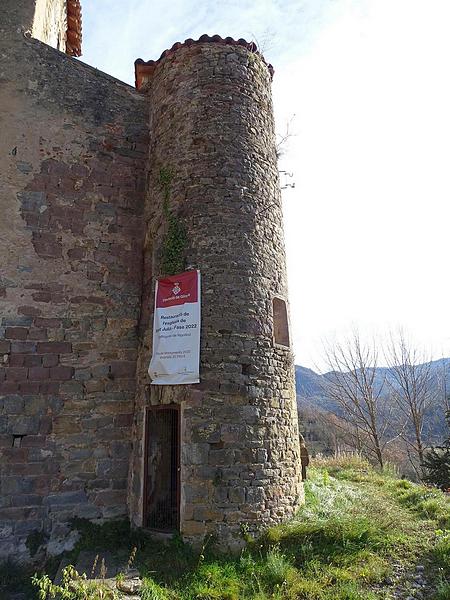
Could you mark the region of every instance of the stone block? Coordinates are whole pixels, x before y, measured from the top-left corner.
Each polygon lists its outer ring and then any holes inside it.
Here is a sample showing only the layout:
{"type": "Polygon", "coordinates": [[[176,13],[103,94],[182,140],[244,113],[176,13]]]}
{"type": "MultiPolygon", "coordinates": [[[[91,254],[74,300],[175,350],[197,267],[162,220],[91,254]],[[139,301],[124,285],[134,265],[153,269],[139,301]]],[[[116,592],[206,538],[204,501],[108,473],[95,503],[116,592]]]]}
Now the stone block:
{"type": "Polygon", "coordinates": [[[133,421],[133,416],[132,412],[127,414],[123,414],[117,415],[114,418],[114,425],[117,427],[129,427],[132,425],[133,421]]]}
{"type": "Polygon", "coordinates": [[[28,330],[27,328],[17,327],[7,327],[5,331],[5,338],[9,340],[27,340],[28,334],[28,330]]]}
{"type": "MultiPolygon", "coordinates": [[[[38,394],[41,390],[39,382],[25,381],[20,383],[19,389],[22,394],[38,394]]],[[[43,389],[41,393],[44,393],[43,389]]]]}
{"type": "Polygon", "coordinates": [[[58,365],[59,361],[59,355],[57,354],[46,354],[42,356],[42,365],[45,367],[54,367],[58,365]]]}
{"type": "Polygon", "coordinates": [[[69,380],[72,378],[74,370],[71,366],[55,366],[50,368],[50,378],[55,380],[64,381],[69,380]]]}
{"type": "Polygon", "coordinates": [[[22,356],[23,361],[23,365],[26,367],[37,367],[42,366],[42,357],[39,355],[30,354],[28,354],[23,355],[16,355],[18,356],[22,356]]]}
{"type": "Polygon", "coordinates": [[[43,498],[42,496],[35,494],[22,494],[18,495],[11,496],[11,507],[27,507],[38,506],[42,504],[43,498]]]}
{"type": "Polygon", "coordinates": [[[4,410],[6,414],[11,415],[15,415],[23,413],[24,404],[24,400],[22,396],[16,395],[6,395],[3,400],[4,410]]]}
{"type": "Polygon", "coordinates": [[[81,490],[78,491],[57,493],[48,495],[44,500],[43,504],[51,507],[73,505],[83,504],[89,502],[85,492],[81,490]]]}
{"type": "Polygon", "coordinates": [[[70,434],[82,432],[81,431],[80,423],[72,417],[68,416],[63,416],[59,417],[56,417],[53,422],[53,429],[54,433],[59,434],[70,434]]]}
{"type": "Polygon", "coordinates": [[[246,491],[244,487],[231,487],[228,494],[230,502],[238,504],[242,504],[245,503],[246,495],[246,491]]]}
{"type": "Polygon", "coordinates": [[[30,316],[18,316],[14,317],[2,317],[2,326],[12,326],[27,327],[31,326],[33,322],[33,318],[30,316]]]}
{"type": "Polygon", "coordinates": [[[72,396],[81,396],[83,393],[83,383],[76,381],[67,381],[60,384],[60,389],[62,393],[72,396]]]}
{"type": "Polygon", "coordinates": [[[93,379],[86,381],[84,384],[84,388],[87,393],[103,392],[105,387],[105,385],[103,381],[99,380],[94,380],[93,379]]]}
{"type": "MultiPolygon", "coordinates": [[[[8,448],[12,446],[12,441],[13,439],[11,434],[8,434],[0,433],[0,448],[8,448]]],[[[7,420],[5,416],[5,425],[7,422],[7,420]]]]}
{"type": "Polygon", "coordinates": [[[1,486],[2,494],[7,495],[12,495],[27,494],[33,491],[33,480],[18,476],[12,476],[10,477],[3,477],[1,481],[1,486]]]}
{"type": "Polygon", "coordinates": [[[205,503],[208,498],[208,489],[206,485],[196,484],[190,483],[185,485],[184,491],[186,502],[191,503],[205,503]]]}
{"type": "Polygon", "coordinates": [[[28,339],[31,340],[46,340],[47,338],[47,333],[46,329],[42,328],[31,327],[28,332],[28,339]]]}
{"type": "Polygon", "coordinates": [[[101,510],[99,507],[92,504],[82,504],[84,505],[79,505],[75,507],[74,511],[74,515],[80,518],[84,518],[90,520],[99,518],[102,515],[101,510]]]}
{"type": "Polygon", "coordinates": [[[14,381],[4,381],[0,383],[0,395],[3,394],[10,394],[15,393],[19,391],[19,383],[14,381]]]}
{"type": "Polygon", "coordinates": [[[91,368],[92,377],[95,378],[99,378],[106,377],[109,375],[110,371],[110,366],[107,364],[102,364],[100,365],[96,365],[91,368]]]}
{"type": "Polygon", "coordinates": [[[192,430],[192,438],[194,442],[219,442],[221,433],[220,430],[220,425],[217,423],[204,423],[193,427],[192,430]]]}
{"type": "Polygon", "coordinates": [[[34,417],[22,416],[10,416],[8,419],[8,432],[14,435],[18,435],[37,434],[39,430],[39,421],[34,417]]]}
{"type": "Polygon", "coordinates": [[[98,506],[126,506],[127,499],[127,495],[126,490],[103,490],[105,491],[98,492],[95,496],[95,504],[98,506]]]}
{"type": "Polygon", "coordinates": [[[211,449],[209,453],[209,465],[233,465],[235,462],[235,450],[229,449],[211,449]]]}
{"type": "Polygon", "coordinates": [[[27,435],[22,438],[21,443],[21,447],[26,448],[36,447],[39,448],[43,448],[46,446],[47,442],[46,436],[42,435],[27,435]]]}
{"type": "Polygon", "coordinates": [[[11,352],[14,353],[24,353],[22,354],[36,352],[37,347],[35,342],[27,341],[15,341],[11,342],[11,352]]]}
{"type": "Polygon", "coordinates": [[[122,377],[127,378],[135,376],[136,366],[136,361],[111,361],[111,372],[112,376],[120,378],[122,377]]]}
{"type": "Polygon", "coordinates": [[[28,370],[26,368],[22,367],[11,367],[7,369],[6,370],[6,381],[17,381],[19,382],[24,380],[27,379],[28,374],[28,370]]]}
{"type": "Polygon", "coordinates": [[[43,525],[43,520],[26,520],[24,521],[19,521],[15,523],[14,530],[14,534],[17,536],[27,536],[32,533],[36,531],[42,531],[43,525]]]}
{"type": "MultiPolygon", "coordinates": [[[[25,358],[27,355],[18,354],[14,354],[9,357],[9,366],[12,367],[23,367],[25,362],[25,358]]],[[[2,369],[3,373],[6,369],[2,369]]]]}
{"type": "Polygon", "coordinates": [[[28,376],[31,381],[43,381],[48,379],[50,373],[48,368],[42,367],[30,367],[28,376]]]}
{"type": "Polygon", "coordinates": [[[182,535],[189,536],[198,536],[204,534],[206,530],[204,523],[195,521],[185,521],[182,525],[182,535]]]}
{"type": "Polygon", "coordinates": [[[105,506],[101,507],[102,517],[106,519],[112,519],[124,517],[127,515],[127,504],[121,505],[105,506]]]}
{"type": "Polygon", "coordinates": [[[250,504],[256,504],[264,502],[266,497],[265,491],[263,487],[251,487],[247,489],[247,502],[250,504]]]}
{"type": "Polygon", "coordinates": [[[193,464],[195,465],[200,464],[208,464],[208,459],[210,447],[209,443],[194,443],[184,445],[182,449],[183,455],[183,463],[188,465],[193,464]]]}
{"type": "Polygon", "coordinates": [[[36,346],[38,354],[66,354],[72,352],[72,347],[71,343],[62,341],[49,341],[45,342],[37,342],[37,346],[36,346]]]}
{"type": "Polygon", "coordinates": [[[111,443],[110,452],[112,458],[119,458],[128,459],[131,451],[131,441],[114,441],[111,443]]]}
{"type": "Polygon", "coordinates": [[[38,214],[40,210],[46,203],[46,196],[45,192],[41,191],[23,191],[16,194],[20,202],[21,202],[22,210],[38,212],[38,214]]]}
{"type": "Polygon", "coordinates": [[[119,478],[123,477],[127,477],[128,471],[128,461],[112,459],[100,459],[97,464],[96,472],[98,477],[119,478]]]}
{"type": "Polygon", "coordinates": [[[10,341],[4,340],[0,340],[0,354],[6,354],[10,352],[11,345],[10,341]]]}

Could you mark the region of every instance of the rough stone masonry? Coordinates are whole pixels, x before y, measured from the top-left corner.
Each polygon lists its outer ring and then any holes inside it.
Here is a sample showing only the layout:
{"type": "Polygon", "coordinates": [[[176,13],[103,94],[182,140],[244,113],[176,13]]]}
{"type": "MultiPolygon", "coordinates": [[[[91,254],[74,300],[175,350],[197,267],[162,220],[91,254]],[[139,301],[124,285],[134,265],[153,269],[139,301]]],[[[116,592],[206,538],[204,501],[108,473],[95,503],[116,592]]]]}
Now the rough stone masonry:
{"type": "Polygon", "coordinates": [[[224,549],[242,545],[242,527],[251,532],[289,518],[303,500],[292,356],[288,338],[286,277],[281,205],[270,88],[272,71],[250,43],[206,36],[175,45],[157,61],[136,61],[137,90],[39,41],[65,48],[70,55],[81,39],[76,0],[7,0],[2,8],[0,39],[0,200],[1,204],[0,325],[0,559],[9,556],[29,558],[27,539],[37,533],[47,552],[55,554],[73,545],[70,518],[108,519],[129,517],[136,526],[144,526],[146,415],[151,406],[180,406],[179,529],[184,538],[195,543],[212,533],[224,549]],[[153,388],[146,372],[150,358],[154,283],[161,274],[161,251],[168,225],[160,181],[161,170],[170,171],[169,208],[186,229],[185,265],[202,271],[201,384],[153,388]]]}

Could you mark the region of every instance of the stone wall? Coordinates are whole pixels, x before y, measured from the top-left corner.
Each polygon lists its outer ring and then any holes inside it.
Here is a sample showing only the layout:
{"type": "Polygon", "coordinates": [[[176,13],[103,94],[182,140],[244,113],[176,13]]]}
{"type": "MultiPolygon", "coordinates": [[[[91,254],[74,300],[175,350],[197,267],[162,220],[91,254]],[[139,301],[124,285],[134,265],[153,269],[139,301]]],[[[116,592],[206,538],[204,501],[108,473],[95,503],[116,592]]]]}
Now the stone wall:
{"type": "MultiPolygon", "coordinates": [[[[71,544],[67,522],[70,517],[114,517],[127,515],[127,481],[133,413],[137,343],[136,329],[140,307],[142,264],[142,221],[144,177],[148,146],[147,101],[129,87],[37,41],[28,40],[11,28],[1,39],[0,100],[2,111],[0,146],[0,250],[2,258],[0,266],[0,558],[8,555],[27,556],[25,542],[29,534],[38,530],[50,539],[49,552],[56,552],[71,544]]],[[[4,15],[13,22],[16,12],[4,15]]]]}
{"type": "Polygon", "coordinates": [[[149,85],[150,137],[143,294],[142,333],[137,376],[138,383],[134,458],[130,484],[131,512],[134,523],[142,523],[144,414],[146,405],[176,403],[182,406],[181,531],[185,538],[197,542],[207,533],[219,534],[221,546],[238,546],[242,524],[253,530],[291,517],[302,498],[292,350],[273,342],[273,297],[287,298],[287,292],[281,206],[272,111],[269,70],[258,55],[242,47],[215,43],[197,43],[177,49],[157,63],[149,85]],[[152,297],[155,276],[160,275],[161,244],[167,225],[161,210],[163,194],[157,182],[162,168],[171,172],[170,207],[188,229],[187,265],[202,270],[202,314],[201,385],[152,388],[146,373],[151,351],[152,297]]]}
{"type": "MultiPolygon", "coordinates": [[[[72,545],[69,522],[74,515],[91,519],[130,516],[135,524],[142,525],[144,419],[147,406],[175,403],[181,405],[181,534],[197,544],[207,534],[217,534],[222,547],[234,548],[242,543],[241,525],[252,531],[291,517],[302,498],[292,350],[274,342],[273,298],[288,300],[281,209],[268,67],[249,46],[236,44],[197,42],[176,48],[155,64],[147,94],[138,94],[134,89],[23,34],[34,13],[34,2],[7,0],[0,25],[0,95],[2,134],[0,138],[0,253],[0,556],[27,557],[26,540],[31,533],[42,533],[52,554],[72,545]],[[202,270],[201,384],[193,386],[151,387],[147,372],[150,357],[154,284],[161,271],[161,250],[168,223],[162,208],[164,194],[158,182],[161,172],[172,173],[168,190],[170,209],[187,229],[186,265],[202,270]]],[[[45,6],[61,8],[63,4],[50,0],[45,6]]]]}

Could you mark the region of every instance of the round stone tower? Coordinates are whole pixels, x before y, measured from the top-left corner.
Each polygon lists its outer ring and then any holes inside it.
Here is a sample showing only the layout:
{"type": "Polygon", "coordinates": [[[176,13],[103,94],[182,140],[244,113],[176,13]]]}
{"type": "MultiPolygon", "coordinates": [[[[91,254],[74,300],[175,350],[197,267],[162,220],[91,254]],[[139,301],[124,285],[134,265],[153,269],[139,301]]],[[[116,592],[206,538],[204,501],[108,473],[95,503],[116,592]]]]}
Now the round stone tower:
{"type": "Polygon", "coordinates": [[[138,368],[134,450],[129,488],[131,517],[136,524],[158,529],[174,529],[174,521],[185,539],[195,542],[212,533],[223,547],[239,547],[243,528],[249,532],[289,519],[303,500],[295,393],[293,357],[289,339],[286,273],[282,213],[271,96],[272,69],[257,52],[254,43],[203,36],[198,41],[188,40],[163,53],[159,61],[136,61],[137,87],[148,94],[150,139],[144,262],[144,288],[138,368]],[[151,352],[154,282],[162,274],[161,251],[168,224],[164,203],[185,232],[182,250],[186,268],[200,269],[202,280],[201,381],[199,385],[152,386],[147,373],[151,352]],[[157,454],[161,470],[172,467],[171,481],[172,509],[167,508],[168,499],[158,495],[157,454]],[[163,430],[164,406],[172,428],[172,446],[156,448],[154,440],[163,430]],[[172,512],[175,501],[177,516],[152,520],[151,514],[172,512]]]}

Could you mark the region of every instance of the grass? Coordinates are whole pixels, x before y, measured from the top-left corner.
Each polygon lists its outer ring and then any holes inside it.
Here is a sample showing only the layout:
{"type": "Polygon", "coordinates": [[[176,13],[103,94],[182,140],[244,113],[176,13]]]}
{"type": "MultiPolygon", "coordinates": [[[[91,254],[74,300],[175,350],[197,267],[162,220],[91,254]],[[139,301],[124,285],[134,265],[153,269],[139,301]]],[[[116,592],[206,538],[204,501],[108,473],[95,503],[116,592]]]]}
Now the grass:
{"type": "Polygon", "coordinates": [[[153,560],[142,555],[141,561],[156,571],[147,577],[144,598],[192,600],[303,600],[371,600],[389,597],[388,592],[375,587],[391,575],[393,562],[410,566],[424,562],[427,557],[436,570],[427,573],[427,577],[435,577],[437,589],[435,600],[447,599],[450,582],[450,534],[445,532],[449,525],[450,502],[442,493],[398,478],[395,469],[389,468],[380,473],[356,456],[322,461],[309,471],[309,477],[305,485],[306,503],[295,519],[284,525],[271,528],[259,540],[253,540],[239,558],[221,557],[205,552],[202,561],[192,555],[180,555],[182,544],[174,551],[168,550],[177,571],[167,573],[163,567],[157,568],[153,560]]]}
{"type": "Polygon", "coordinates": [[[103,546],[125,555],[137,546],[136,563],[144,579],[143,600],[371,600],[392,597],[383,582],[392,572],[393,563],[411,568],[418,564],[426,565],[426,577],[435,581],[435,594],[432,600],[450,599],[450,500],[440,492],[398,478],[393,468],[379,473],[358,457],[353,456],[317,462],[310,470],[305,487],[306,503],[295,518],[286,524],[271,528],[259,539],[251,541],[239,557],[214,554],[208,547],[196,553],[178,538],[164,544],[132,532],[126,523],[118,522],[114,525],[93,526],[81,521],[77,525],[82,534],[73,556],[82,549],[99,549],[103,546]]]}

